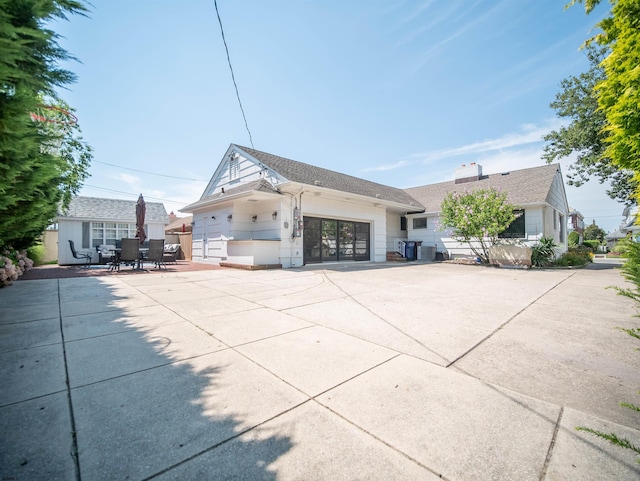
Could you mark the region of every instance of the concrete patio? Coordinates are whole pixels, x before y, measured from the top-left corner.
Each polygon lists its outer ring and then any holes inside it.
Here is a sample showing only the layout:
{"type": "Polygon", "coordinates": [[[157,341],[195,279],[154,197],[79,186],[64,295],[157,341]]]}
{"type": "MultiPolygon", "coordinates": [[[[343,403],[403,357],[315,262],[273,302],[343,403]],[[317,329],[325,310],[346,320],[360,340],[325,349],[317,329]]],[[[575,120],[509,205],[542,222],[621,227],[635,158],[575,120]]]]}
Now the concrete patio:
{"type": "Polygon", "coordinates": [[[0,292],[0,480],[204,480],[208,479],[271,480],[638,480],[640,467],[634,454],[574,428],[581,425],[619,434],[640,446],[640,415],[618,405],[622,400],[639,404],[640,358],[637,341],[615,328],[639,326],[634,304],[606,286],[625,285],[619,271],[604,263],[580,270],[515,270],[439,263],[422,265],[347,264],[272,271],[219,270],[20,281],[0,292]]]}

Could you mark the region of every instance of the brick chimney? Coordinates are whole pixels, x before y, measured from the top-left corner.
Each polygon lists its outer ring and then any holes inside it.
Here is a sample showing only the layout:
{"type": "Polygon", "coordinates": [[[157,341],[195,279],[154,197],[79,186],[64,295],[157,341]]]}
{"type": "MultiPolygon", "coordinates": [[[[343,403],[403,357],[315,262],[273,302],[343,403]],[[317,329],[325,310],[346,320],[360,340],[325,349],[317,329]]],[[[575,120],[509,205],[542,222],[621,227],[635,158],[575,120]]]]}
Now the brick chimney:
{"type": "Polygon", "coordinates": [[[174,222],[177,218],[177,217],[172,210],[169,215],[169,221],[170,223],[174,222]]]}
{"type": "Polygon", "coordinates": [[[459,184],[463,183],[472,182],[479,180],[482,176],[482,166],[474,162],[467,165],[463,164],[455,170],[455,184],[459,184]]]}

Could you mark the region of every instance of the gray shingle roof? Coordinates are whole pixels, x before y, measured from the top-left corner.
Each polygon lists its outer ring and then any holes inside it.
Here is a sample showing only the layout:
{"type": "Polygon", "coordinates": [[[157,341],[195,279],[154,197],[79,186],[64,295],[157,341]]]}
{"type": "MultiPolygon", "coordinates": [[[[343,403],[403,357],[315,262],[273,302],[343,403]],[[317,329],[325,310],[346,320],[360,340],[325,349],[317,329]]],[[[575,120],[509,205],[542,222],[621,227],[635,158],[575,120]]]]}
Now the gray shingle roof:
{"type": "Polygon", "coordinates": [[[233,144],[238,148],[257,159],[265,165],[290,181],[369,197],[408,205],[415,205],[417,210],[421,210],[422,206],[418,205],[415,199],[401,189],[380,184],[337,172],[281,157],[246,147],[233,144]]]}
{"type": "Polygon", "coordinates": [[[551,164],[543,166],[511,171],[506,174],[494,174],[483,176],[478,181],[456,184],[452,181],[404,189],[405,192],[413,197],[424,206],[426,212],[439,212],[441,204],[447,193],[454,191],[462,192],[485,188],[494,188],[506,192],[508,196],[508,202],[515,205],[522,205],[546,202],[556,173],[559,169],[559,164],[551,164]]]}
{"type": "MultiPolygon", "coordinates": [[[[99,221],[108,221],[135,222],[136,208],[137,200],[124,200],[77,196],[72,198],[69,207],[66,211],[57,213],[60,218],[78,218],[99,221]]],[[[154,202],[145,202],[146,206],[145,222],[154,222],[169,223],[169,217],[163,204],[154,202]]]]}

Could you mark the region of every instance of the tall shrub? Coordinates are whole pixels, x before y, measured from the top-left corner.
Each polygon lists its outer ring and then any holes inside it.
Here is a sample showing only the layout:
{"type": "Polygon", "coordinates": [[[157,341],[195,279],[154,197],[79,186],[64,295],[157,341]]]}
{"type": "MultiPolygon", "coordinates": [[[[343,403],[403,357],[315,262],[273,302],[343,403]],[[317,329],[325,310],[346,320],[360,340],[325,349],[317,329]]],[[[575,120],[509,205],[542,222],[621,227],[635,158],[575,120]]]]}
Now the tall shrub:
{"type": "Polygon", "coordinates": [[[514,211],[514,206],[508,203],[506,193],[491,188],[460,192],[449,192],[441,204],[441,212],[440,223],[442,228],[452,228],[452,237],[458,241],[467,243],[474,254],[484,263],[488,263],[489,257],[489,249],[498,243],[499,236],[516,218],[514,211]]]}

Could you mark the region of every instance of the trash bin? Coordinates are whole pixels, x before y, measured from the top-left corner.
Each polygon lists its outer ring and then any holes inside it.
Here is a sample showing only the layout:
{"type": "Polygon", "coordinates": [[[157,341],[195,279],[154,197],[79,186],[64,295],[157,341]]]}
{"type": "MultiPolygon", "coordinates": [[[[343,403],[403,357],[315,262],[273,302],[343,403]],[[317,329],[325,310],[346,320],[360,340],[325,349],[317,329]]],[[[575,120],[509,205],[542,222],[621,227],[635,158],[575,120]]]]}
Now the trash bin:
{"type": "Polygon", "coordinates": [[[422,258],[422,241],[416,241],[415,251],[416,255],[415,256],[417,260],[421,260],[422,258]]]}
{"type": "Polygon", "coordinates": [[[405,253],[405,257],[409,260],[416,260],[416,242],[414,241],[408,241],[406,242],[405,253]]]}

